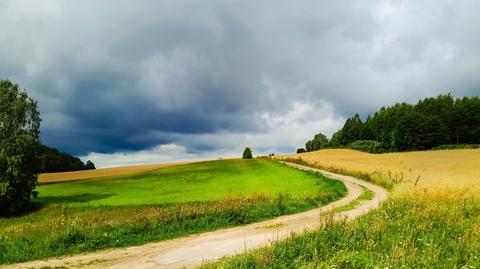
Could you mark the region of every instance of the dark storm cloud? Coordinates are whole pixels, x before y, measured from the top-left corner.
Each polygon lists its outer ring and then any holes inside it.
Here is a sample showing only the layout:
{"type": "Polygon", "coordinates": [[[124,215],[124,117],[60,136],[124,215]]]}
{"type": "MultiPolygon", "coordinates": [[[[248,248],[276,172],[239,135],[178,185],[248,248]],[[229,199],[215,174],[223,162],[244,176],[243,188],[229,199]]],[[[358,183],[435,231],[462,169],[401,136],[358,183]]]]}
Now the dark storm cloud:
{"type": "MultiPolygon", "coordinates": [[[[480,20],[476,13],[480,6],[477,1],[379,1],[301,1],[263,1],[259,2],[239,1],[51,1],[0,1],[0,23],[2,30],[0,37],[0,75],[18,82],[38,99],[43,118],[42,139],[48,144],[76,153],[147,150],[161,144],[179,144],[191,153],[235,148],[247,134],[264,143],[264,151],[291,149],[319,130],[329,134],[340,125],[345,117],[357,112],[367,115],[379,107],[401,101],[415,102],[418,98],[449,92],[456,96],[479,95],[480,20]],[[299,122],[318,125],[293,129],[286,126],[299,122]]],[[[184,152],[182,148],[166,147],[169,151],[184,152]]]]}

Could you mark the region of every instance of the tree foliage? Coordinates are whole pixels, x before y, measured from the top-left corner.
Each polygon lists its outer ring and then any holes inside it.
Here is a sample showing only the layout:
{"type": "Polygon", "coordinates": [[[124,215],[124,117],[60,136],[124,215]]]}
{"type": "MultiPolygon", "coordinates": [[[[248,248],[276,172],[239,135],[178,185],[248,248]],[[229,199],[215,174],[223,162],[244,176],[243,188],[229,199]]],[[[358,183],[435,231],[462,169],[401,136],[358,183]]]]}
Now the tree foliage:
{"type": "Polygon", "coordinates": [[[243,153],[243,159],[252,159],[253,157],[251,149],[248,147],[246,147],[243,153]]]}
{"type": "Polygon", "coordinates": [[[313,151],[318,150],[324,148],[328,146],[328,141],[327,137],[323,134],[321,133],[317,133],[312,140],[307,141],[306,145],[306,151],[313,151]]]}
{"type": "Polygon", "coordinates": [[[375,153],[380,153],[387,152],[387,148],[386,150],[383,145],[379,142],[374,140],[357,140],[347,145],[348,148],[359,150],[366,152],[375,153]]]}
{"type": "Polygon", "coordinates": [[[399,151],[414,150],[426,150],[442,144],[448,144],[449,142],[448,130],[447,126],[439,117],[432,115],[424,114],[417,112],[412,112],[402,116],[399,120],[392,132],[392,144],[394,149],[399,151]]]}
{"type": "Polygon", "coordinates": [[[307,151],[303,148],[298,148],[296,152],[297,153],[304,153],[307,151]]]}
{"type": "MultiPolygon", "coordinates": [[[[421,100],[416,104],[398,103],[389,107],[383,107],[373,114],[368,116],[364,123],[358,114],[347,119],[342,129],[335,132],[328,143],[328,147],[350,147],[372,152],[401,151],[422,150],[434,148],[444,144],[480,144],[480,98],[476,96],[457,99],[448,94],[421,100]]],[[[313,145],[310,140],[307,144],[313,145]]]]}
{"type": "Polygon", "coordinates": [[[362,139],[363,129],[363,123],[358,113],[354,115],[354,116],[347,119],[342,129],[342,134],[340,138],[340,141],[342,145],[346,145],[357,140],[362,139]]]}
{"type": "Polygon", "coordinates": [[[29,97],[25,91],[20,89],[18,85],[6,80],[0,80],[0,213],[5,214],[12,213],[21,209],[29,202],[32,196],[38,195],[34,190],[37,182],[37,174],[39,170],[39,162],[35,144],[36,146],[39,142],[40,122],[40,115],[37,108],[37,102],[29,97]]]}
{"type": "Polygon", "coordinates": [[[41,168],[40,172],[42,173],[57,172],[74,171],[95,169],[95,165],[90,161],[90,165],[88,162],[84,164],[80,159],[69,154],[47,146],[38,143],[38,153],[40,158],[41,168]]]}
{"type": "Polygon", "coordinates": [[[96,169],[95,165],[94,164],[91,160],[87,160],[86,164],[85,165],[86,170],[92,170],[96,169]]]}

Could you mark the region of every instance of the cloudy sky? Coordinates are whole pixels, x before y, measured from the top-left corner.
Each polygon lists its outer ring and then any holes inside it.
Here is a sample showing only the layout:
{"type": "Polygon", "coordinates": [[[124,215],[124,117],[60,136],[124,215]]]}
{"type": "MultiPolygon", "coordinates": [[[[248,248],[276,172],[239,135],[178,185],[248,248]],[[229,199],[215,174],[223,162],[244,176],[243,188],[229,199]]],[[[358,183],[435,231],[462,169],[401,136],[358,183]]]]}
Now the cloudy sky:
{"type": "Polygon", "coordinates": [[[245,146],[250,146],[256,154],[291,152],[318,131],[328,136],[341,127],[346,117],[358,112],[364,117],[382,106],[450,92],[455,96],[480,95],[480,1],[280,1],[276,0],[256,1],[198,1],[168,0],[136,1],[0,0],[0,78],[8,78],[18,83],[38,100],[43,120],[41,138],[44,143],[93,161],[100,167],[130,164],[238,156],[245,146]]]}

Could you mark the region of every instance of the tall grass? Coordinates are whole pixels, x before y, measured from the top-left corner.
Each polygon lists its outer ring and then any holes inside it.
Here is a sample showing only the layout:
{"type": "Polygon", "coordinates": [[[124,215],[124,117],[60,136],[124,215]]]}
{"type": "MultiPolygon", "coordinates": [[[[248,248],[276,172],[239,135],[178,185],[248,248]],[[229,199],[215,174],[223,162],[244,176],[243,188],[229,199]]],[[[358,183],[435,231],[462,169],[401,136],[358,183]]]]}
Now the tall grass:
{"type": "Polygon", "coordinates": [[[400,195],[405,192],[409,193],[412,188],[423,189],[429,189],[439,187],[447,187],[453,190],[469,189],[472,195],[480,195],[480,167],[479,163],[480,157],[480,149],[469,149],[441,150],[378,154],[373,154],[346,149],[330,149],[312,152],[275,157],[279,159],[289,158],[298,159],[309,165],[320,167],[324,169],[353,175],[391,189],[394,195],[400,195]]]}
{"type": "Polygon", "coordinates": [[[324,150],[300,155],[293,155],[278,158],[341,173],[353,175],[393,189],[393,195],[379,208],[351,222],[340,222],[326,221],[319,230],[295,236],[285,241],[276,243],[272,246],[202,266],[206,268],[473,268],[480,268],[480,180],[480,169],[479,165],[480,153],[479,149],[398,153],[377,155],[342,149],[336,150],[324,150]]]}
{"type": "Polygon", "coordinates": [[[390,170],[384,174],[382,171],[376,171],[372,173],[367,173],[359,171],[355,171],[337,167],[333,165],[331,166],[325,166],[318,163],[319,162],[306,161],[300,156],[298,157],[283,157],[281,160],[283,161],[297,164],[311,167],[327,171],[338,174],[347,175],[367,181],[381,186],[389,190],[391,190],[395,185],[404,181],[404,175],[402,172],[393,174],[390,170]]]}
{"type": "MultiPolygon", "coordinates": [[[[193,203],[160,207],[110,208],[70,208],[63,206],[54,206],[43,209],[38,213],[52,216],[51,220],[39,219],[26,220],[24,224],[5,229],[2,233],[2,242],[0,246],[0,262],[8,263],[99,249],[111,247],[117,247],[140,244],[144,242],[167,239],[198,232],[213,230],[217,228],[249,223],[271,217],[298,212],[317,206],[321,202],[314,199],[301,201],[292,199],[282,194],[274,199],[262,196],[252,198],[225,200],[219,202],[193,203]]],[[[338,198],[334,195],[318,195],[323,199],[322,204],[338,198]]]]}
{"type": "Polygon", "coordinates": [[[325,222],[323,228],[317,231],[295,236],[288,240],[276,243],[272,246],[223,260],[217,263],[204,265],[203,268],[480,268],[480,201],[462,192],[454,192],[447,189],[433,192],[419,191],[392,198],[376,210],[351,222],[325,222]]]}
{"type": "Polygon", "coordinates": [[[311,209],[338,199],[346,194],[346,187],[339,181],[327,179],[317,175],[317,180],[326,186],[315,195],[302,197],[294,197],[287,193],[281,193],[274,195],[259,193],[243,197],[237,196],[216,201],[179,203],[162,205],[74,207],[64,204],[49,204],[38,211],[21,217],[0,219],[0,264],[11,263],[62,255],[115,247],[122,247],[178,237],[190,234],[214,230],[220,228],[250,223],[282,215],[294,213],[311,209]]]}

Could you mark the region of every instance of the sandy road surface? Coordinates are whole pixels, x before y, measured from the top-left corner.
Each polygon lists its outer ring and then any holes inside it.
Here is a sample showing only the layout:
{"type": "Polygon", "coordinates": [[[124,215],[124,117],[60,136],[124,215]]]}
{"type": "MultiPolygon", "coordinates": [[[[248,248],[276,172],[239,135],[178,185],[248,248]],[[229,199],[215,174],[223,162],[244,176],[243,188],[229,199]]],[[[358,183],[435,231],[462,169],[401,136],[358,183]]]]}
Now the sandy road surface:
{"type": "Polygon", "coordinates": [[[6,268],[35,268],[48,266],[53,267],[62,266],[76,268],[80,267],[85,268],[173,268],[192,267],[206,261],[216,260],[229,255],[233,255],[251,249],[265,246],[276,240],[284,239],[292,234],[316,228],[320,223],[321,213],[330,212],[333,208],[345,205],[354,200],[363,192],[361,186],[367,187],[375,193],[374,199],[362,202],[353,210],[337,213],[333,216],[335,219],[352,218],[359,216],[376,207],[388,197],[388,191],[378,186],[352,177],[335,174],[304,166],[293,164],[287,164],[293,167],[305,170],[318,171],[330,178],[334,178],[343,181],[349,191],[347,196],[341,199],[320,208],[301,213],[281,217],[252,224],[219,230],[186,237],[138,246],[100,251],[96,252],[29,262],[7,266],[6,268]]]}

